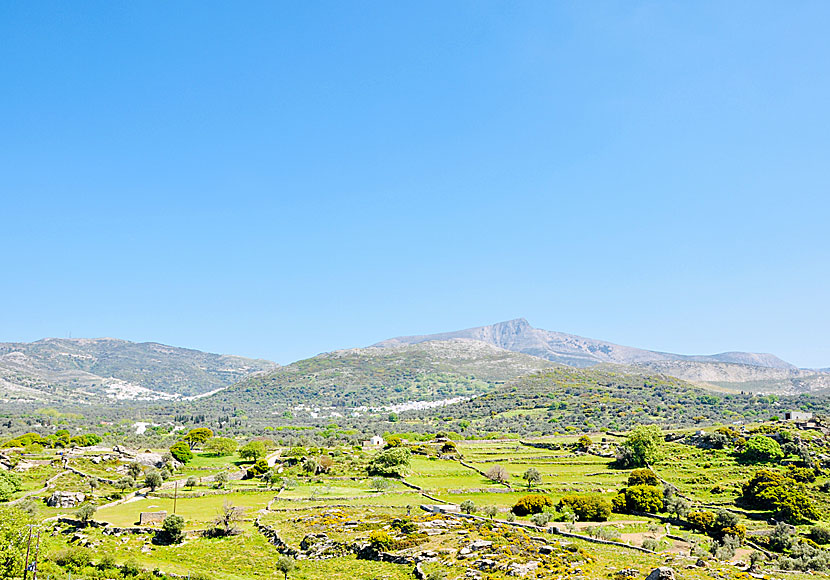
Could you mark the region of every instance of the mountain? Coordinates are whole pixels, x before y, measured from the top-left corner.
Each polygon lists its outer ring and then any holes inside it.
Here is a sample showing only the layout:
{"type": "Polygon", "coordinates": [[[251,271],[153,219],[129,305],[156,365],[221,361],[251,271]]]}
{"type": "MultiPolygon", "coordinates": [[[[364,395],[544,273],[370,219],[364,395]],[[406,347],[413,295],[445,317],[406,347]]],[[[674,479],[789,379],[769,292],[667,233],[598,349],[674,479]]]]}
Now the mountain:
{"type": "Polygon", "coordinates": [[[784,369],[796,367],[770,354],[729,352],[713,355],[681,355],[640,349],[564,333],[534,328],[523,318],[459,331],[428,335],[396,337],[373,345],[379,347],[463,338],[485,342],[509,350],[528,354],[571,366],[587,367],[602,363],[631,364],[671,360],[682,360],[698,362],[725,362],[784,369]]]}
{"type": "Polygon", "coordinates": [[[650,372],[670,375],[695,383],[726,390],[789,394],[811,392],[830,388],[830,373],[819,370],[801,369],[771,354],[739,352],[728,352],[711,355],[686,355],[646,350],[574,335],[535,328],[521,318],[491,325],[438,334],[398,337],[379,342],[373,347],[388,348],[394,346],[458,339],[476,340],[505,349],[527,354],[570,366],[584,368],[604,364],[622,365],[634,368],[634,372],[650,372]]]}
{"type": "Polygon", "coordinates": [[[550,361],[524,354],[510,351],[478,341],[453,339],[412,345],[399,345],[383,349],[377,348],[348,349],[323,354],[278,368],[268,373],[251,377],[209,398],[209,403],[261,411],[271,409],[275,412],[290,409],[300,412],[339,414],[351,413],[360,408],[416,408],[460,397],[470,397],[486,392],[510,379],[555,366],[550,361]]]}
{"type": "Polygon", "coordinates": [[[252,374],[277,368],[277,364],[269,361],[214,354],[155,343],[138,343],[109,338],[91,339],[65,339],[49,338],[30,343],[0,343],[0,400],[31,400],[49,402],[98,402],[102,400],[172,400],[190,397],[200,397],[233,384],[252,374]]]}

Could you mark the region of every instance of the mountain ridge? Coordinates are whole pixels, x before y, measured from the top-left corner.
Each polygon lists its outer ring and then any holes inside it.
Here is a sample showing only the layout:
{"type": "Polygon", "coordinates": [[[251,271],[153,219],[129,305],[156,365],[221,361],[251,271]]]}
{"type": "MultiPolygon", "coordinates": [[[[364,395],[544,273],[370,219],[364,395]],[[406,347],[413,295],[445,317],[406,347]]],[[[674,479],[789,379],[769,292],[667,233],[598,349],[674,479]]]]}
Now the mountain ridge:
{"type": "Polygon", "coordinates": [[[512,320],[455,331],[433,334],[396,337],[375,343],[373,347],[386,347],[398,344],[408,344],[456,338],[464,338],[486,342],[505,349],[532,355],[572,366],[592,366],[603,363],[632,364],[665,361],[683,361],[733,363],[780,369],[793,369],[798,368],[770,353],[755,353],[732,351],[708,355],[685,355],[637,348],[571,334],[535,328],[523,317],[512,320]]]}

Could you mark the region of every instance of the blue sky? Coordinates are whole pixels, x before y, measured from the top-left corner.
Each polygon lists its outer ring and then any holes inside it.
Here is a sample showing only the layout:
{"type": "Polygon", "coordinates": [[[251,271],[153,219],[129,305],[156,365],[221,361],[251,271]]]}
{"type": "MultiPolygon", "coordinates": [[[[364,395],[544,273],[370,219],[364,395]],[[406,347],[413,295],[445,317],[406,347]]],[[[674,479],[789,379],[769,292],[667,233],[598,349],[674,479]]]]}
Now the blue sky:
{"type": "Polygon", "coordinates": [[[658,350],[705,354],[728,350],[771,351],[801,366],[830,366],[830,237],[828,233],[830,134],[830,4],[823,2],[335,2],[7,3],[0,5],[0,177],[2,266],[0,340],[33,340],[49,336],[110,336],[289,361],[332,349],[366,345],[390,336],[445,331],[525,316],[533,325],[658,350]]]}

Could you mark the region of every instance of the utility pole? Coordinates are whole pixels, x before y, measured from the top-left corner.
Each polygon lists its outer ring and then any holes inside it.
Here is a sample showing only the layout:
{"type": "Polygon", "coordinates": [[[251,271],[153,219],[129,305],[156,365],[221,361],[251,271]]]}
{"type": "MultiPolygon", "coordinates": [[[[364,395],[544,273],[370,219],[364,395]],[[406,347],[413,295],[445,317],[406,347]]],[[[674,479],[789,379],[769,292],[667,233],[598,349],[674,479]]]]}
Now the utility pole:
{"type": "Polygon", "coordinates": [[[30,547],[31,542],[33,525],[29,525],[29,532],[28,537],[26,554],[25,558],[23,579],[26,580],[28,575],[28,574],[30,547]]]}
{"type": "Polygon", "coordinates": [[[174,499],[173,514],[177,513],[176,512],[177,500],[177,493],[178,481],[175,481],[174,484],[175,485],[174,490],[174,499]]]}
{"type": "Polygon", "coordinates": [[[35,557],[33,565],[33,575],[32,579],[37,580],[37,568],[39,556],[39,547],[41,531],[38,531],[35,557]]]}

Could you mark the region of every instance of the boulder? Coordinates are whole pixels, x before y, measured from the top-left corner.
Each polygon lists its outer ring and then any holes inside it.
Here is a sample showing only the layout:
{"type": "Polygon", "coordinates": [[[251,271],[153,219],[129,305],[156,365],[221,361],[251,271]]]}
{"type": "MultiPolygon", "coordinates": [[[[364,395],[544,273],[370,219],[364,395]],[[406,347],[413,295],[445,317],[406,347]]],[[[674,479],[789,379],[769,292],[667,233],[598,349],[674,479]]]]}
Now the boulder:
{"type": "Polygon", "coordinates": [[[76,507],[85,501],[86,497],[84,493],[78,492],[56,491],[46,500],[46,504],[50,507],[67,508],[72,508],[76,507]]]}
{"type": "Polygon", "coordinates": [[[661,567],[655,569],[647,576],[646,580],[675,580],[675,576],[673,568],[668,567],[661,567]]]}
{"type": "Polygon", "coordinates": [[[531,572],[536,570],[539,565],[539,561],[530,561],[523,564],[517,563],[513,563],[509,565],[508,571],[508,575],[512,576],[523,577],[531,572]]]}

